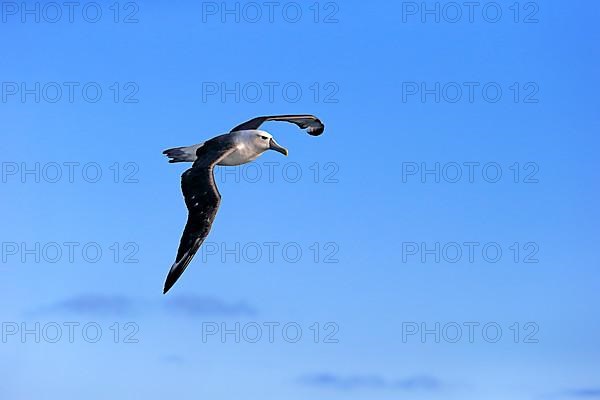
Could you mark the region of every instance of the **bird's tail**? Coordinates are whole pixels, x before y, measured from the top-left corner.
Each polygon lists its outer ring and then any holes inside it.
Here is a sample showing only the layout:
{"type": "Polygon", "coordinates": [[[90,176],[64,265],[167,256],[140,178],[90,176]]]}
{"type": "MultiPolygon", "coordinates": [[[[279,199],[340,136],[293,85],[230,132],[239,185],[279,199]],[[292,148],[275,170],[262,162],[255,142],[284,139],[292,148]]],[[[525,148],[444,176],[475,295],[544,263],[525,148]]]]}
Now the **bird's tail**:
{"type": "Polygon", "coordinates": [[[170,158],[169,162],[172,163],[188,162],[192,162],[196,161],[197,157],[196,153],[199,148],[203,146],[204,143],[199,144],[185,147],[181,147],[169,149],[164,151],[163,154],[170,158]]]}

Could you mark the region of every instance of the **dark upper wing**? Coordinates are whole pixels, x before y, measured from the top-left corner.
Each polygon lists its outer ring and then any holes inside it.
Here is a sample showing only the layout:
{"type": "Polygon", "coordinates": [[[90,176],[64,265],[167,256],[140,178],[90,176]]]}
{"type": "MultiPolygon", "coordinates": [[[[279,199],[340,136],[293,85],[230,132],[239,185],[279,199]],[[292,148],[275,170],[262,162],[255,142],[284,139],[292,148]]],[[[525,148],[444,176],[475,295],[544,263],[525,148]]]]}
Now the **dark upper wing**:
{"type": "Polygon", "coordinates": [[[250,130],[257,129],[264,123],[268,121],[283,121],[293,123],[300,127],[302,129],[306,129],[309,134],[313,136],[320,136],[324,131],[324,124],[316,117],[312,115],[281,115],[277,116],[268,116],[258,117],[248,121],[238,126],[231,131],[232,132],[243,130],[250,130]]]}
{"type": "Polygon", "coordinates": [[[188,219],[180,243],[175,263],[170,270],[165,283],[164,294],[171,288],[183,273],[209,233],[220,204],[221,197],[214,180],[213,170],[215,165],[236,149],[227,134],[206,142],[198,151],[198,158],[190,169],[182,175],[182,190],[188,210],[188,219]]]}

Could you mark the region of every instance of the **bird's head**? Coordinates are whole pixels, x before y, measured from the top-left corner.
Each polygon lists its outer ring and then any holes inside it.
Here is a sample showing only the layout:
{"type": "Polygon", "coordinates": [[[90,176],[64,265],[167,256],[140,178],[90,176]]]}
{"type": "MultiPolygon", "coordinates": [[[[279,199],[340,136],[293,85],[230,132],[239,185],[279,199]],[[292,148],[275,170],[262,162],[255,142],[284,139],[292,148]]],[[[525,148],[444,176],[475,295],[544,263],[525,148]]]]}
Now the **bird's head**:
{"type": "Polygon", "coordinates": [[[275,140],[272,135],[265,131],[257,130],[253,131],[251,139],[256,147],[264,152],[268,150],[273,150],[278,152],[286,156],[288,155],[288,150],[278,144],[275,140]]]}

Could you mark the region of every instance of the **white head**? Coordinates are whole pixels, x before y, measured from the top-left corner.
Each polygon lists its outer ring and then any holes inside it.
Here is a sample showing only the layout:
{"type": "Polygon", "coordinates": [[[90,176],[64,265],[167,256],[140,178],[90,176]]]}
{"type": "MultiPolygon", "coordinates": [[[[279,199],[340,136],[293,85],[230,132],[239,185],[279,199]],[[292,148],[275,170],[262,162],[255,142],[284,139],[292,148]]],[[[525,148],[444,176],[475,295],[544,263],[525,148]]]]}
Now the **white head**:
{"type": "Polygon", "coordinates": [[[247,144],[255,148],[258,153],[264,152],[268,150],[273,150],[281,153],[287,156],[288,154],[288,150],[278,144],[270,133],[260,130],[248,130],[246,131],[240,131],[240,133],[244,138],[247,144]]]}

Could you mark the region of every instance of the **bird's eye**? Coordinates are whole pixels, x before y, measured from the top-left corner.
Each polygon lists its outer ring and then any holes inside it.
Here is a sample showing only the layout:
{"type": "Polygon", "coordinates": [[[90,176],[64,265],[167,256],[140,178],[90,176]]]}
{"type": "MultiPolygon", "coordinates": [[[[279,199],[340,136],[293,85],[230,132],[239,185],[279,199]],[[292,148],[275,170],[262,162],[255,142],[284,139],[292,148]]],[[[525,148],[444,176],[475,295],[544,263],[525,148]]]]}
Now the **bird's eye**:
{"type": "Polygon", "coordinates": [[[265,136],[261,136],[261,137],[263,140],[267,140],[269,138],[265,136]]]}

